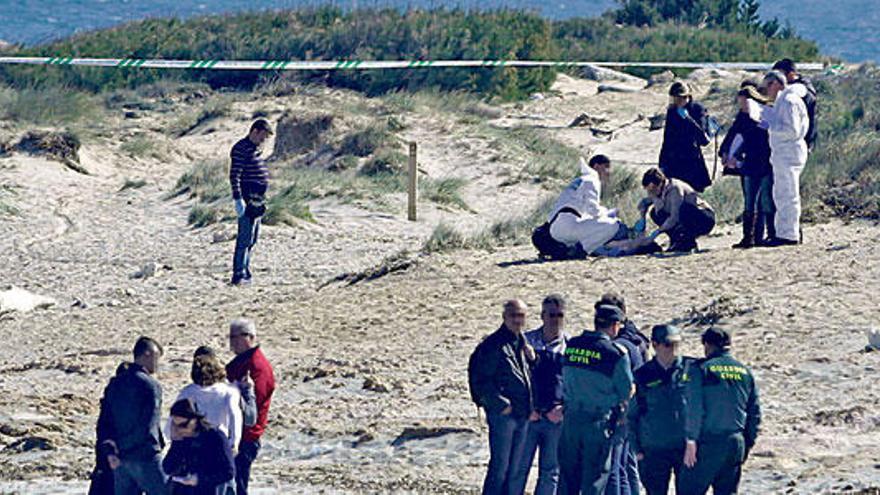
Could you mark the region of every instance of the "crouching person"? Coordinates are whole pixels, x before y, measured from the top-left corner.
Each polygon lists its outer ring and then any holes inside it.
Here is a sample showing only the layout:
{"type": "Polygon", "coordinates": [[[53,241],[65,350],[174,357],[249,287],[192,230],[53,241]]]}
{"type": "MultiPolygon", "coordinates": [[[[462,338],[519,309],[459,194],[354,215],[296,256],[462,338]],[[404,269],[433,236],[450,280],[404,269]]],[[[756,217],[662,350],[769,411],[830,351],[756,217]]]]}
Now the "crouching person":
{"type": "Polygon", "coordinates": [[[581,176],[573,180],[560,195],[550,216],[550,234],[553,239],[570,247],[579,244],[585,254],[589,255],[608,242],[616,238],[626,238],[627,228],[617,217],[616,210],[609,210],[600,204],[602,182],[608,182],[611,166],[610,159],[604,155],[596,155],[590,159],[588,164],[581,160],[581,176]]]}
{"type": "Polygon", "coordinates": [[[662,233],[668,234],[671,243],[667,250],[671,252],[688,252],[698,248],[696,239],[710,233],[715,225],[715,214],[710,205],[697,194],[694,189],[680,180],[667,178],[661,170],[652,167],[643,175],[642,184],[649,196],[639,203],[639,210],[643,219],[651,208],[651,218],[660,228],[649,236],[655,238],[662,233]]]}

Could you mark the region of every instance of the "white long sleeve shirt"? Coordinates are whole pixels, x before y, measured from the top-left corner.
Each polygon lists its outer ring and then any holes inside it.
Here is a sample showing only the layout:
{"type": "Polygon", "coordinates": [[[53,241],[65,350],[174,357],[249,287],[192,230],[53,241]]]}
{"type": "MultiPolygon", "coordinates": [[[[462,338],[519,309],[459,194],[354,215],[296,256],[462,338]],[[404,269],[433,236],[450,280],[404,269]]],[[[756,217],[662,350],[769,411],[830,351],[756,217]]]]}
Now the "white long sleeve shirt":
{"type": "Polygon", "coordinates": [[[200,412],[205,415],[206,420],[226,434],[232,451],[237,452],[242,433],[243,422],[240,401],[240,392],[237,386],[224,381],[205,387],[192,383],[181,390],[176,400],[191,399],[197,406],[200,412]]]}

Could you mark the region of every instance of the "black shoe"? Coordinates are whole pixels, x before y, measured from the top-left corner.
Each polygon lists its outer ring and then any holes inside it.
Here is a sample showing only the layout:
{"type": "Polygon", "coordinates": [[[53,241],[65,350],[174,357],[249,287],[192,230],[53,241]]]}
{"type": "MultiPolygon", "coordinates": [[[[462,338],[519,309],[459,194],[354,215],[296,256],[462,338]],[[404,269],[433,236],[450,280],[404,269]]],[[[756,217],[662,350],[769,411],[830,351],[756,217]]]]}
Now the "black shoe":
{"type": "Polygon", "coordinates": [[[745,238],[741,240],[736,244],[732,245],[733,250],[734,249],[748,249],[754,247],[755,244],[753,244],[752,240],[747,238],[745,238]]]}
{"type": "Polygon", "coordinates": [[[693,251],[698,249],[698,246],[695,240],[684,240],[679,242],[671,244],[667,250],[667,252],[676,252],[685,253],[693,251]]]}
{"type": "Polygon", "coordinates": [[[797,245],[800,243],[796,240],[792,240],[776,237],[766,241],[763,245],[769,247],[776,247],[797,245]]]}

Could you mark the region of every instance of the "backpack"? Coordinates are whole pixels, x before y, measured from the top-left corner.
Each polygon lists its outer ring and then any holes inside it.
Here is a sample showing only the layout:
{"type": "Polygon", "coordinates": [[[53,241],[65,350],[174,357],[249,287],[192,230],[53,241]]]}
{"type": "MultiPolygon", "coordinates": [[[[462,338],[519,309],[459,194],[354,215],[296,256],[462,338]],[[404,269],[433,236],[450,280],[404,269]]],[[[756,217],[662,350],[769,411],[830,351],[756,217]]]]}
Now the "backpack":
{"type": "Polygon", "coordinates": [[[531,239],[532,243],[537,250],[541,259],[561,260],[574,259],[585,259],[588,253],[585,252],[579,242],[570,247],[565,244],[554,239],[550,233],[550,227],[560,213],[574,210],[570,208],[562,208],[551,220],[535,228],[532,234],[531,239]]]}
{"type": "Polygon", "coordinates": [[[482,349],[483,341],[481,341],[472,352],[469,358],[467,370],[468,374],[468,383],[471,400],[479,407],[481,404],[478,396],[475,391],[475,367],[482,349]]]}

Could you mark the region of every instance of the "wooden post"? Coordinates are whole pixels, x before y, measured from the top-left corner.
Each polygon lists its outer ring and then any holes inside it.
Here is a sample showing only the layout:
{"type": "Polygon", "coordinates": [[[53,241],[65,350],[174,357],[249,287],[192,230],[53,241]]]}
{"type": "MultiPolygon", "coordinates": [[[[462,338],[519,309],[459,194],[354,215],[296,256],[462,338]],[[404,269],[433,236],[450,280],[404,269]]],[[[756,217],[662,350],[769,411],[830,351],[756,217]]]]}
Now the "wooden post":
{"type": "Polygon", "coordinates": [[[408,221],[417,221],[418,180],[417,173],[417,142],[409,142],[409,149],[408,183],[408,221]]]}

